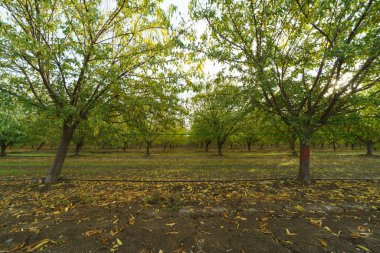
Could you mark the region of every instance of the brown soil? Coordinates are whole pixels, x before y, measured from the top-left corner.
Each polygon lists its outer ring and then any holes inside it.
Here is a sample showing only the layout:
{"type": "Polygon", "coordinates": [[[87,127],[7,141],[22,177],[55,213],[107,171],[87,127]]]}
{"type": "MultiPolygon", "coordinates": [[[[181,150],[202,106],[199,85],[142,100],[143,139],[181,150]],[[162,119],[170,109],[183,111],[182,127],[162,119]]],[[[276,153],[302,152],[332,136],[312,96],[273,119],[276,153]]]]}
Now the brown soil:
{"type": "Polygon", "coordinates": [[[254,183],[218,183],[168,184],[116,183],[96,182],[76,184],[72,183],[62,183],[49,187],[42,184],[21,182],[4,183],[0,185],[0,252],[151,252],[298,252],[380,252],[380,229],[379,182],[338,182],[324,181],[316,182],[308,187],[300,185],[294,181],[256,182],[254,183]]]}

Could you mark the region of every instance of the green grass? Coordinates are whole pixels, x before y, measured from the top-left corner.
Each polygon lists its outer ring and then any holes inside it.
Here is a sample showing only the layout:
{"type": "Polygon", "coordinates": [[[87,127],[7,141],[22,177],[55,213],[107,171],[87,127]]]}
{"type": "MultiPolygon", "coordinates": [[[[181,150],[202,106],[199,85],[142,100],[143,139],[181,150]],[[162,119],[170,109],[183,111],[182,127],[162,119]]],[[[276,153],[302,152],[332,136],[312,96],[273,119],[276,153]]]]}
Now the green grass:
{"type": "MultiPolygon", "coordinates": [[[[286,151],[264,150],[249,152],[238,149],[231,150],[227,149],[223,158],[218,158],[213,151],[207,153],[200,150],[188,149],[178,149],[165,153],[160,150],[153,150],[154,154],[150,157],[145,157],[142,151],[136,150],[124,152],[86,153],[78,158],[68,156],[63,169],[62,176],[73,178],[87,178],[142,179],[146,180],[161,179],[234,179],[263,178],[297,177],[298,158],[290,157],[286,151]]],[[[312,152],[311,161],[311,169],[312,177],[343,178],[380,178],[380,156],[367,157],[362,155],[364,150],[342,150],[335,152],[328,150],[317,150],[312,152]]],[[[41,177],[45,175],[53,159],[54,152],[12,152],[4,159],[0,159],[0,178],[16,178],[41,177]]]]}

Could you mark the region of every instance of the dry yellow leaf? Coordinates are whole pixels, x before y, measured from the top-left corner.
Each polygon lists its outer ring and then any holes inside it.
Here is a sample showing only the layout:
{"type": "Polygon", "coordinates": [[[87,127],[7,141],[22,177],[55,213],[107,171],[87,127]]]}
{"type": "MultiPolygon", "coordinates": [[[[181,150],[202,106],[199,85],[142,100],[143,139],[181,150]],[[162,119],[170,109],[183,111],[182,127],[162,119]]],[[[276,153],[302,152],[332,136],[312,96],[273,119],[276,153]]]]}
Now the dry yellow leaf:
{"type": "Polygon", "coordinates": [[[322,225],[322,220],[318,219],[315,219],[311,218],[310,217],[309,222],[314,225],[319,226],[321,227],[322,225]]]}
{"type": "Polygon", "coordinates": [[[131,226],[132,225],[135,223],[135,217],[131,214],[129,219],[128,222],[131,226]]]}
{"type": "Polygon", "coordinates": [[[26,252],[33,252],[39,249],[45,245],[46,244],[52,241],[49,239],[44,239],[40,241],[30,245],[26,247],[26,252]]]}
{"type": "Polygon", "coordinates": [[[366,233],[370,232],[370,229],[368,227],[364,226],[358,226],[357,229],[360,233],[366,233]]]}
{"type": "Polygon", "coordinates": [[[173,232],[168,232],[165,234],[178,234],[180,232],[171,231],[173,232]]]}
{"type": "Polygon", "coordinates": [[[97,234],[102,233],[102,230],[88,230],[90,231],[86,231],[86,232],[81,235],[84,235],[85,237],[89,237],[97,234]]]}
{"type": "Polygon", "coordinates": [[[121,240],[117,238],[116,241],[119,246],[123,245],[123,244],[121,240]]]}
{"type": "Polygon", "coordinates": [[[327,242],[321,239],[320,238],[320,242],[322,246],[322,247],[326,248],[328,244],[327,243],[327,242]]]}
{"type": "Polygon", "coordinates": [[[286,229],[286,235],[291,236],[299,235],[297,233],[293,233],[288,230],[290,229],[286,229]]]}

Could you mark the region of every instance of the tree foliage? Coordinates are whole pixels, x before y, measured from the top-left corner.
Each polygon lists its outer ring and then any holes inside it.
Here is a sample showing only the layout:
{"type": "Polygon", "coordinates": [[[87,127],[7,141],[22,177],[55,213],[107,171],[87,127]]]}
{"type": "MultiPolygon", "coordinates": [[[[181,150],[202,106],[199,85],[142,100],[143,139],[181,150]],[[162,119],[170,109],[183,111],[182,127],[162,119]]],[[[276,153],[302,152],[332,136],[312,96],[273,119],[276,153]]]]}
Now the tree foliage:
{"type": "Polygon", "coordinates": [[[328,121],[331,116],[343,114],[352,109],[352,97],[370,88],[379,82],[380,30],[379,32],[380,2],[371,0],[363,1],[304,1],[296,0],[266,1],[242,1],[216,0],[204,2],[193,0],[191,6],[193,19],[206,20],[210,28],[203,38],[208,45],[207,52],[208,56],[228,65],[233,73],[237,75],[251,93],[252,102],[269,112],[279,115],[284,122],[295,130],[300,140],[301,148],[299,179],[307,183],[309,179],[309,163],[311,135],[328,121]]]}

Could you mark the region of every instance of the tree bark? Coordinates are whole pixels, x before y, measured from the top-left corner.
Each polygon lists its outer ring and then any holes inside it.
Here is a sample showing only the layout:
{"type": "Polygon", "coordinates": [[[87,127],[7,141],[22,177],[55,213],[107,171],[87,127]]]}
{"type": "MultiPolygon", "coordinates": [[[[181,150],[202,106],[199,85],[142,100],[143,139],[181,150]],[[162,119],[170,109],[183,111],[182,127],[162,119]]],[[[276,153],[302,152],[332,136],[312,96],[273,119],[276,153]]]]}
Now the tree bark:
{"type": "Polygon", "coordinates": [[[222,149],[223,143],[219,142],[217,144],[218,152],[218,156],[221,157],[222,157],[223,153],[222,155],[222,149]]]}
{"type": "Polygon", "coordinates": [[[146,156],[150,156],[151,155],[150,150],[152,143],[153,142],[145,142],[147,143],[146,150],[146,156]]]}
{"type": "Polygon", "coordinates": [[[124,142],[123,149],[124,153],[126,151],[128,144],[127,142],[124,142]]]}
{"type": "Polygon", "coordinates": [[[300,160],[299,167],[298,180],[303,183],[305,184],[309,184],[310,182],[310,151],[311,133],[305,133],[300,140],[300,160]]]}
{"type": "Polygon", "coordinates": [[[208,152],[209,150],[209,146],[211,143],[211,141],[205,141],[205,152],[208,152]]]}
{"type": "Polygon", "coordinates": [[[248,152],[252,152],[251,151],[252,142],[251,141],[247,141],[247,144],[248,152]]]}
{"type": "Polygon", "coordinates": [[[84,141],[81,141],[77,143],[76,144],[74,156],[80,156],[80,153],[84,145],[84,141]]]}
{"type": "Polygon", "coordinates": [[[76,123],[74,126],[70,126],[67,122],[64,122],[62,130],[61,140],[60,144],[57,149],[55,157],[51,167],[49,170],[48,174],[45,178],[45,183],[49,183],[50,184],[55,183],[57,182],[61,172],[67,153],[69,146],[75,130],[76,126],[76,123]]]}
{"type": "Polygon", "coordinates": [[[5,157],[6,155],[6,151],[7,145],[5,143],[1,143],[0,147],[1,145],[1,151],[0,155],[1,157],[5,157]]]}
{"type": "Polygon", "coordinates": [[[374,150],[373,146],[373,142],[369,141],[371,142],[367,142],[366,144],[367,148],[367,155],[371,156],[372,154],[373,156],[373,150],[374,150]]]}
{"type": "Polygon", "coordinates": [[[41,148],[45,145],[45,141],[43,141],[43,143],[42,141],[38,147],[37,147],[36,151],[40,151],[41,148]]]}

